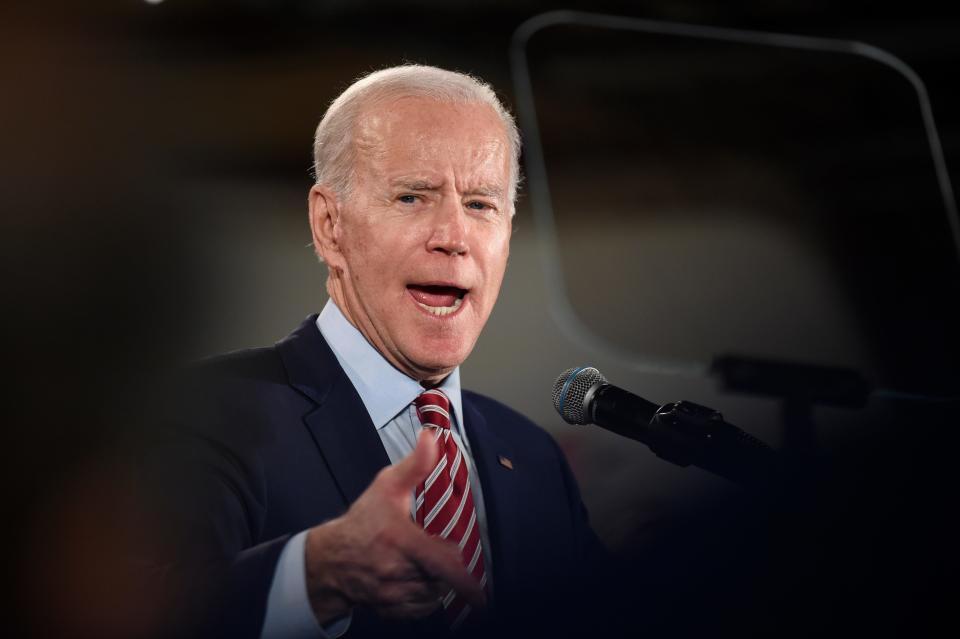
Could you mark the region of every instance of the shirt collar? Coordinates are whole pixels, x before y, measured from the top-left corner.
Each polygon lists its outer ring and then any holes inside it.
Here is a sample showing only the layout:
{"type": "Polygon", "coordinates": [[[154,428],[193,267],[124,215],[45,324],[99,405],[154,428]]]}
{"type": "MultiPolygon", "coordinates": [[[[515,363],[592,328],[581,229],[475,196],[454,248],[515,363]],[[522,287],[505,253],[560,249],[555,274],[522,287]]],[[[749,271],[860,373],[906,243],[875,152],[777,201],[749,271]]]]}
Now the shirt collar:
{"type": "MultiPolygon", "coordinates": [[[[379,430],[409,406],[424,389],[419,383],[392,366],[345,317],[333,300],[328,300],[316,321],[316,325],[360,396],[375,427],[379,430]]],[[[459,367],[453,370],[437,388],[443,391],[450,400],[454,413],[454,422],[462,424],[462,409],[459,367]]]]}

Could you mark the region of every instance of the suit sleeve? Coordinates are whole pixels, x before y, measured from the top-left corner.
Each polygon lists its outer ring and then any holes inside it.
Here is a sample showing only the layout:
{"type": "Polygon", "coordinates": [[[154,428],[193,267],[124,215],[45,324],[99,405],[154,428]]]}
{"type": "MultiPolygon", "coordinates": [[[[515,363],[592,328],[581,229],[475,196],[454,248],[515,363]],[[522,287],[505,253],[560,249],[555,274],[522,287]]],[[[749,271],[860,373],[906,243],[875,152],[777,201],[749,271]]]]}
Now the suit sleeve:
{"type": "Polygon", "coordinates": [[[346,633],[352,623],[352,612],[321,627],[314,615],[307,594],[304,560],[304,547],[308,530],[295,535],[286,543],[280,556],[268,596],[265,617],[260,639],[337,639],[346,633]]]}
{"type": "Polygon", "coordinates": [[[277,563],[289,535],[261,541],[259,535],[265,511],[263,477],[255,452],[245,447],[187,427],[159,427],[149,446],[143,466],[148,507],[153,516],[154,537],[146,561],[148,570],[161,586],[161,595],[168,603],[164,632],[179,636],[238,637],[258,637],[263,623],[267,598],[277,563]]]}

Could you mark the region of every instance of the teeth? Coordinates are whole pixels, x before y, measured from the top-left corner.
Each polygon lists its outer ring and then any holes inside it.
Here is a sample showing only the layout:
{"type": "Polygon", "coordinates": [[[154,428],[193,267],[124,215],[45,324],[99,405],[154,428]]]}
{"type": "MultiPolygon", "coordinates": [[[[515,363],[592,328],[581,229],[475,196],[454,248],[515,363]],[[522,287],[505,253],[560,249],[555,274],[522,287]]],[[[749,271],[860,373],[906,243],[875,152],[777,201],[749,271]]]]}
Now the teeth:
{"type": "Polygon", "coordinates": [[[436,316],[444,316],[454,312],[462,305],[462,298],[457,298],[452,306],[440,307],[436,307],[417,302],[420,306],[436,316]]]}

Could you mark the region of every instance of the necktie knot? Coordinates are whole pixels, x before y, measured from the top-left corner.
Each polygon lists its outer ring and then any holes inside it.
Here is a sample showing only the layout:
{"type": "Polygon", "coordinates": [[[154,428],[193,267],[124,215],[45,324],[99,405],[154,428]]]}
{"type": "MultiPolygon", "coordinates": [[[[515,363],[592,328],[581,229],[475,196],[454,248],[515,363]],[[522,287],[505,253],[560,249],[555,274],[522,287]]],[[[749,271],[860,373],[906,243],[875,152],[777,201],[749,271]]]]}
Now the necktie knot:
{"type": "Polygon", "coordinates": [[[438,428],[447,429],[451,428],[450,404],[449,400],[443,392],[437,389],[430,389],[420,394],[416,399],[414,403],[416,407],[418,416],[424,426],[434,426],[438,428]]]}

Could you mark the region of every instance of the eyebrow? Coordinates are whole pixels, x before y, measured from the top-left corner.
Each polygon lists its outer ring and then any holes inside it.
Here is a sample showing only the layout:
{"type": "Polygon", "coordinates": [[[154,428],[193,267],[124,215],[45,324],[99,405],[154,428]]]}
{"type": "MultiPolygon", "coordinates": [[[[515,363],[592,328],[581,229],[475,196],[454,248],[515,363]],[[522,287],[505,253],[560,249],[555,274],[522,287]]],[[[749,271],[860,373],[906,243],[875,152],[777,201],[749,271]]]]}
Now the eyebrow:
{"type": "Polygon", "coordinates": [[[397,179],[391,181],[391,185],[402,188],[406,190],[417,191],[434,191],[439,190],[439,186],[426,180],[397,179]]]}
{"type": "Polygon", "coordinates": [[[482,186],[465,191],[464,195],[475,195],[497,199],[501,199],[503,195],[503,191],[500,187],[491,185],[489,186],[482,186]]]}
{"type": "MultiPolygon", "coordinates": [[[[440,189],[440,186],[427,180],[417,179],[408,179],[402,178],[391,181],[392,186],[412,191],[436,191],[440,189]]],[[[503,197],[503,189],[495,185],[483,185],[466,190],[463,195],[490,197],[498,199],[503,197]]]]}

